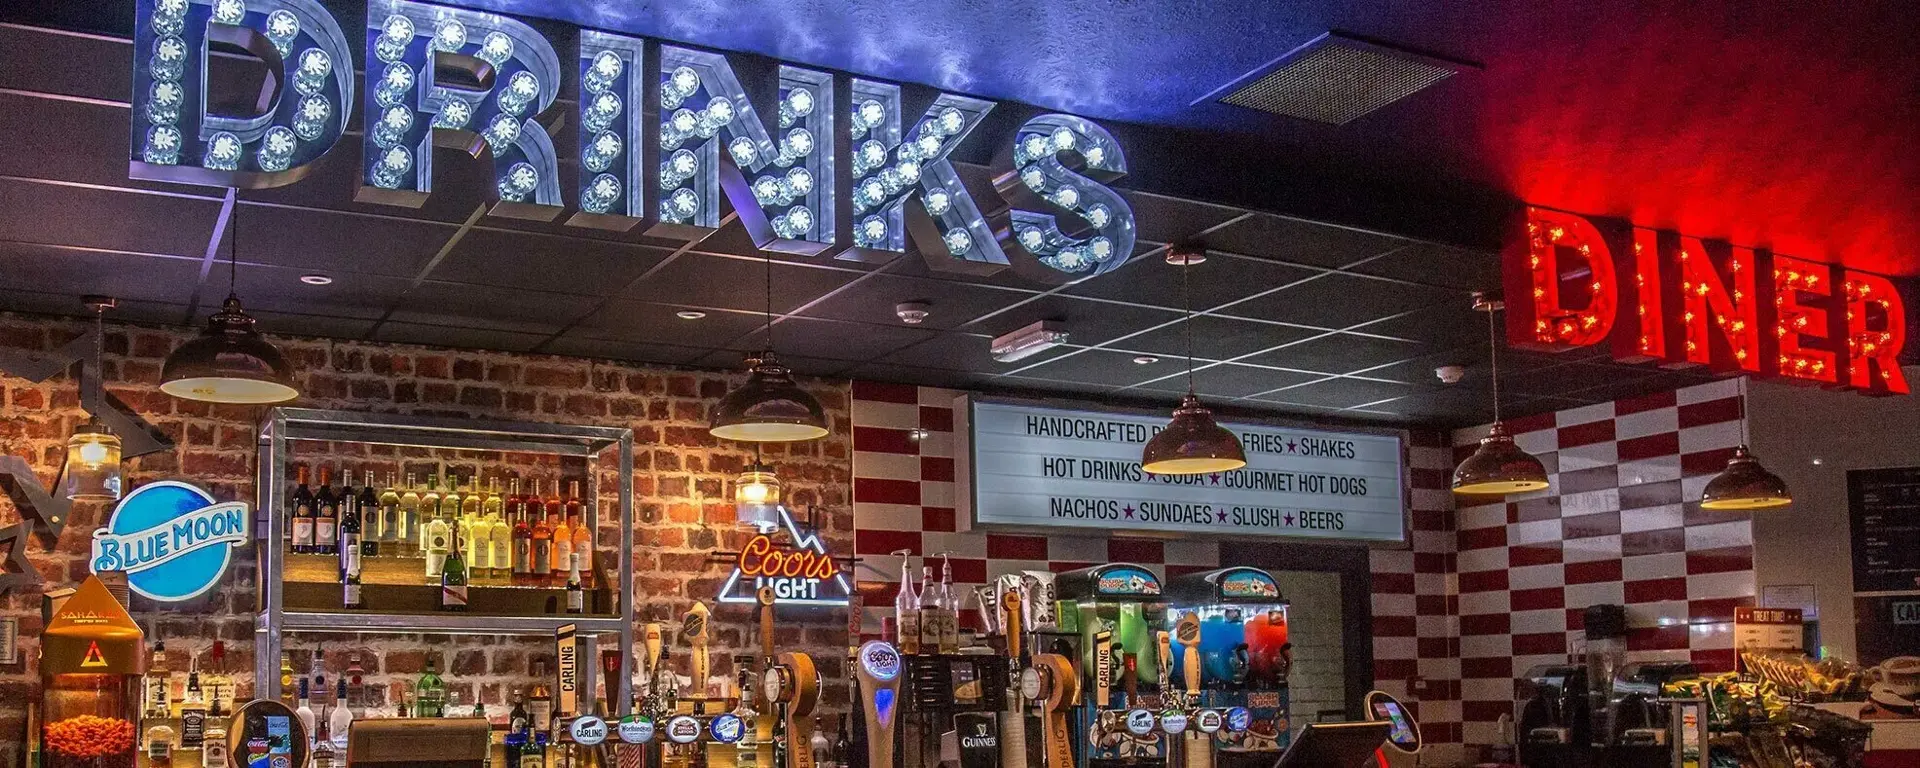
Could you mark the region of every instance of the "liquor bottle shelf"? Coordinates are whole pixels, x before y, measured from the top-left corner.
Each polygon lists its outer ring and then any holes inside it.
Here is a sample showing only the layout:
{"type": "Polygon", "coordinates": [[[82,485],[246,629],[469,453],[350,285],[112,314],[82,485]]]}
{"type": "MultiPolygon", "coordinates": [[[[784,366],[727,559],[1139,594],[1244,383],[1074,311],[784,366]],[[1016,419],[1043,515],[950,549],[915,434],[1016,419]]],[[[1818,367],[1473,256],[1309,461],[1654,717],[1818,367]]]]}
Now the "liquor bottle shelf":
{"type": "MultiPolygon", "coordinates": [[[[427,582],[421,560],[402,558],[376,558],[363,560],[362,595],[365,606],[354,610],[341,606],[342,588],[331,555],[289,555],[283,577],[283,605],[286,610],[350,615],[364,614],[445,615],[440,609],[441,585],[427,582]]],[[[576,616],[612,616],[618,612],[609,590],[601,586],[585,590],[587,614],[564,614],[566,591],[564,583],[546,580],[533,584],[512,584],[491,577],[484,579],[469,579],[467,613],[492,617],[576,616]]]]}
{"type": "MultiPolygon", "coordinates": [[[[552,635],[560,626],[573,625],[582,634],[618,633],[631,625],[618,617],[567,615],[499,616],[468,613],[407,614],[286,610],[280,616],[279,627],[281,631],[362,632],[395,632],[441,634],[552,635]]],[[[264,614],[256,631],[268,632],[264,614]]]]}
{"type": "MultiPolygon", "coordinates": [[[[438,590],[438,580],[427,578],[423,559],[418,557],[392,557],[381,556],[361,558],[361,582],[365,587],[406,586],[430,586],[438,590]]],[[[282,579],[286,584],[329,584],[337,593],[340,583],[338,558],[334,555],[286,554],[282,579]]],[[[566,579],[565,574],[535,578],[480,575],[470,568],[467,576],[470,589],[486,588],[491,589],[564,592],[566,579]]],[[[590,592],[602,589],[598,571],[586,568],[582,573],[583,586],[590,592]]]]}

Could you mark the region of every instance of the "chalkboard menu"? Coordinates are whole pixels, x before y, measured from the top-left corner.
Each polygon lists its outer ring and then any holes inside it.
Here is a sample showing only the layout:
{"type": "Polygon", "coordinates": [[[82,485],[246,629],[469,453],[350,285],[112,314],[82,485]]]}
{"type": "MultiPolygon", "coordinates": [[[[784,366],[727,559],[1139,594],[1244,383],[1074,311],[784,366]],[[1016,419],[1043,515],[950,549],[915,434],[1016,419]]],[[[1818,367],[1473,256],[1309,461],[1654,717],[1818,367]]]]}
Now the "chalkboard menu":
{"type": "Polygon", "coordinates": [[[1854,592],[1859,593],[1882,593],[1920,590],[1920,547],[1913,546],[1920,538],[1920,467],[1851,470],[1847,473],[1851,524],[1854,592]]]}

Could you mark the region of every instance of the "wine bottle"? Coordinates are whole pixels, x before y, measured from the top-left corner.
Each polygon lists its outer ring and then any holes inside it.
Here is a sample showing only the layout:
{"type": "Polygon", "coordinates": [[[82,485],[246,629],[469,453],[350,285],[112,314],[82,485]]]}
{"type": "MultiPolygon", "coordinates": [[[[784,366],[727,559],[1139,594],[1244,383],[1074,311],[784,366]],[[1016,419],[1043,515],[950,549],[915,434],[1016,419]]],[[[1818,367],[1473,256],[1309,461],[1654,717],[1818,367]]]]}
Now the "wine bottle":
{"type": "Polygon", "coordinates": [[[395,487],[395,476],[393,472],[388,472],[385,477],[385,486],[378,497],[377,504],[381,521],[379,535],[380,542],[385,546],[387,556],[400,556],[404,554],[405,538],[401,536],[399,515],[401,503],[401,495],[399,489],[395,487]]]}
{"type": "MultiPolygon", "coordinates": [[[[339,524],[338,536],[344,537],[344,527],[349,516],[354,517],[362,535],[364,531],[364,521],[360,520],[361,512],[359,505],[359,497],[354,487],[354,471],[342,468],[342,485],[337,499],[339,524]]],[[[355,547],[364,546],[364,534],[355,542],[355,547]]],[[[337,548],[344,549],[343,543],[337,548]]]]}
{"type": "Polygon", "coordinates": [[[528,517],[524,497],[520,491],[520,479],[516,477],[511,480],[509,500],[513,525],[511,534],[512,540],[511,570],[514,580],[525,579],[531,572],[532,542],[532,526],[528,517]]]}
{"type": "Polygon", "coordinates": [[[416,477],[412,472],[405,474],[405,486],[399,498],[396,516],[395,539],[401,552],[396,554],[416,555],[421,552],[421,544],[420,529],[423,500],[419,492],[416,477]]]}
{"type": "Polygon", "coordinates": [[[314,544],[314,495],[308,485],[309,467],[301,464],[297,469],[298,484],[293,494],[290,506],[291,552],[298,554],[306,554],[312,552],[314,544]]]}
{"type": "Polygon", "coordinates": [[[374,489],[373,484],[374,479],[372,470],[365,470],[365,485],[361,488],[356,508],[356,514],[360,519],[362,530],[361,546],[363,557],[379,557],[381,543],[384,539],[382,533],[376,531],[377,528],[383,528],[385,523],[381,502],[374,489]]]}
{"type": "Polygon", "coordinates": [[[485,544],[486,567],[490,576],[505,580],[511,572],[512,530],[510,521],[505,518],[504,500],[499,491],[499,477],[489,478],[488,491],[482,504],[482,515],[488,525],[489,537],[485,544]]]}
{"type": "Polygon", "coordinates": [[[544,579],[552,572],[554,550],[552,521],[547,515],[544,506],[539,497],[541,481],[535,478],[529,501],[529,511],[538,513],[538,517],[531,530],[531,576],[536,579],[544,579]]]}
{"type": "MultiPolygon", "coordinates": [[[[420,513],[416,524],[419,531],[417,548],[423,554],[427,552],[427,530],[430,523],[440,517],[441,497],[436,476],[430,472],[426,478],[426,489],[420,496],[420,513]]],[[[429,577],[437,577],[438,571],[429,569],[429,577]]]]}
{"type": "Polygon", "coordinates": [[[331,555],[336,553],[339,516],[338,498],[330,484],[330,472],[328,467],[322,466],[319,471],[319,488],[315,496],[314,544],[311,551],[316,554],[331,555]]]}
{"type": "Polygon", "coordinates": [[[358,510],[358,497],[351,491],[352,473],[349,469],[344,475],[343,502],[340,508],[340,518],[337,543],[339,576],[343,587],[343,606],[347,608],[361,608],[360,579],[363,529],[361,516],[358,510]]]}
{"type": "Polygon", "coordinates": [[[588,526],[580,493],[580,481],[570,481],[568,497],[565,503],[565,508],[571,533],[571,552],[579,562],[581,571],[591,573],[594,547],[594,531],[588,526]]]}
{"type": "Polygon", "coordinates": [[[551,573],[556,575],[565,573],[572,563],[573,545],[573,537],[571,528],[564,516],[564,507],[561,512],[555,515],[556,521],[552,532],[553,560],[551,564],[551,573]]]}

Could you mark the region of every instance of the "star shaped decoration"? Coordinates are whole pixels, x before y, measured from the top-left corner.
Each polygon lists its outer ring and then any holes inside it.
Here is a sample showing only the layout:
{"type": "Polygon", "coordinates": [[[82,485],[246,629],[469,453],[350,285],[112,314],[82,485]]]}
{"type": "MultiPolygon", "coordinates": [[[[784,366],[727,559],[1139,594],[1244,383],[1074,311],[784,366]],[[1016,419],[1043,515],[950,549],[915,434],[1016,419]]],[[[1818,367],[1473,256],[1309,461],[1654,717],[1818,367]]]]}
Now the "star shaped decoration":
{"type": "Polygon", "coordinates": [[[1297,447],[1297,443],[1290,440],[1287,444],[1287,450],[1290,454],[1296,452],[1297,447]]]}
{"type": "Polygon", "coordinates": [[[1292,527],[1294,523],[1294,515],[1290,512],[1284,516],[1284,522],[1287,527],[1292,527]]]}
{"type": "Polygon", "coordinates": [[[1216,485],[1221,485],[1221,473],[1212,473],[1210,476],[1211,480],[1211,484],[1216,485]]]}
{"type": "Polygon", "coordinates": [[[33,531],[32,521],[22,520],[14,525],[0,528],[0,542],[4,542],[6,553],[4,563],[0,565],[0,594],[22,587],[33,587],[41,584],[43,580],[40,573],[27,558],[27,545],[33,531]]]}
{"type": "Polygon", "coordinates": [[[1122,511],[1127,519],[1134,519],[1136,509],[1131,504],[1124,506],[1122,511]]]}
{"type": "Polygon", "coordinates": [[[1218,521],[1222,523],[1226,522],[1228,516],[1226,511],[1221,510],[1216,512],[1217,517],[1218,521]]]}

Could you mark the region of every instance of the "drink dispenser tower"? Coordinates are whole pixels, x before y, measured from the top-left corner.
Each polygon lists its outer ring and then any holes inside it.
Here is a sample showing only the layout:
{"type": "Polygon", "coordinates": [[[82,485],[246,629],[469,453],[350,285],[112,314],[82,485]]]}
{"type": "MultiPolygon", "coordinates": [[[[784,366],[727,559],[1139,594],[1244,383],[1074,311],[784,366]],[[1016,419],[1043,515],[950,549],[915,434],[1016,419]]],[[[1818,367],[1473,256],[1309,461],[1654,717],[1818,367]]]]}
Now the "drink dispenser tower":
{"type": "Polygon", "coordinates": [[[1054,585],[1059,599],[1078,612],[1080,699],[1074,718],[1078,763],[1083,768],[1136,768],[1167,765],[1170,740],[1162,722],[1161,653],[1158,646],[1159,630],[1166,624],[1166,604],[1160,579],[1142,565],[1111,563],[1058,574],[1054,585]]]}
{"type": "Polygon", "coordinates": [[[1195,728],[1180,737],[1183,763],[1192,768],[1265,768],[1272,765],[1289,743],[1288,680],[1292,650],[1288,639],[1287,604],[1272,576],[1256,568],[1235,567],[1181,576],[1169,582],[1167,619],[1173,635],[1170,664],[1172,685],[1185,694],[1195,728]]]}
{"type": "Polygon", "coordinates": [[[97,576],[89,576],[52,618],[43,633],[40,669],[43,680],[43,729],[45,768],[133,768],[141,705],[140,686],[147,658],[142,631],[97,576]]]}

